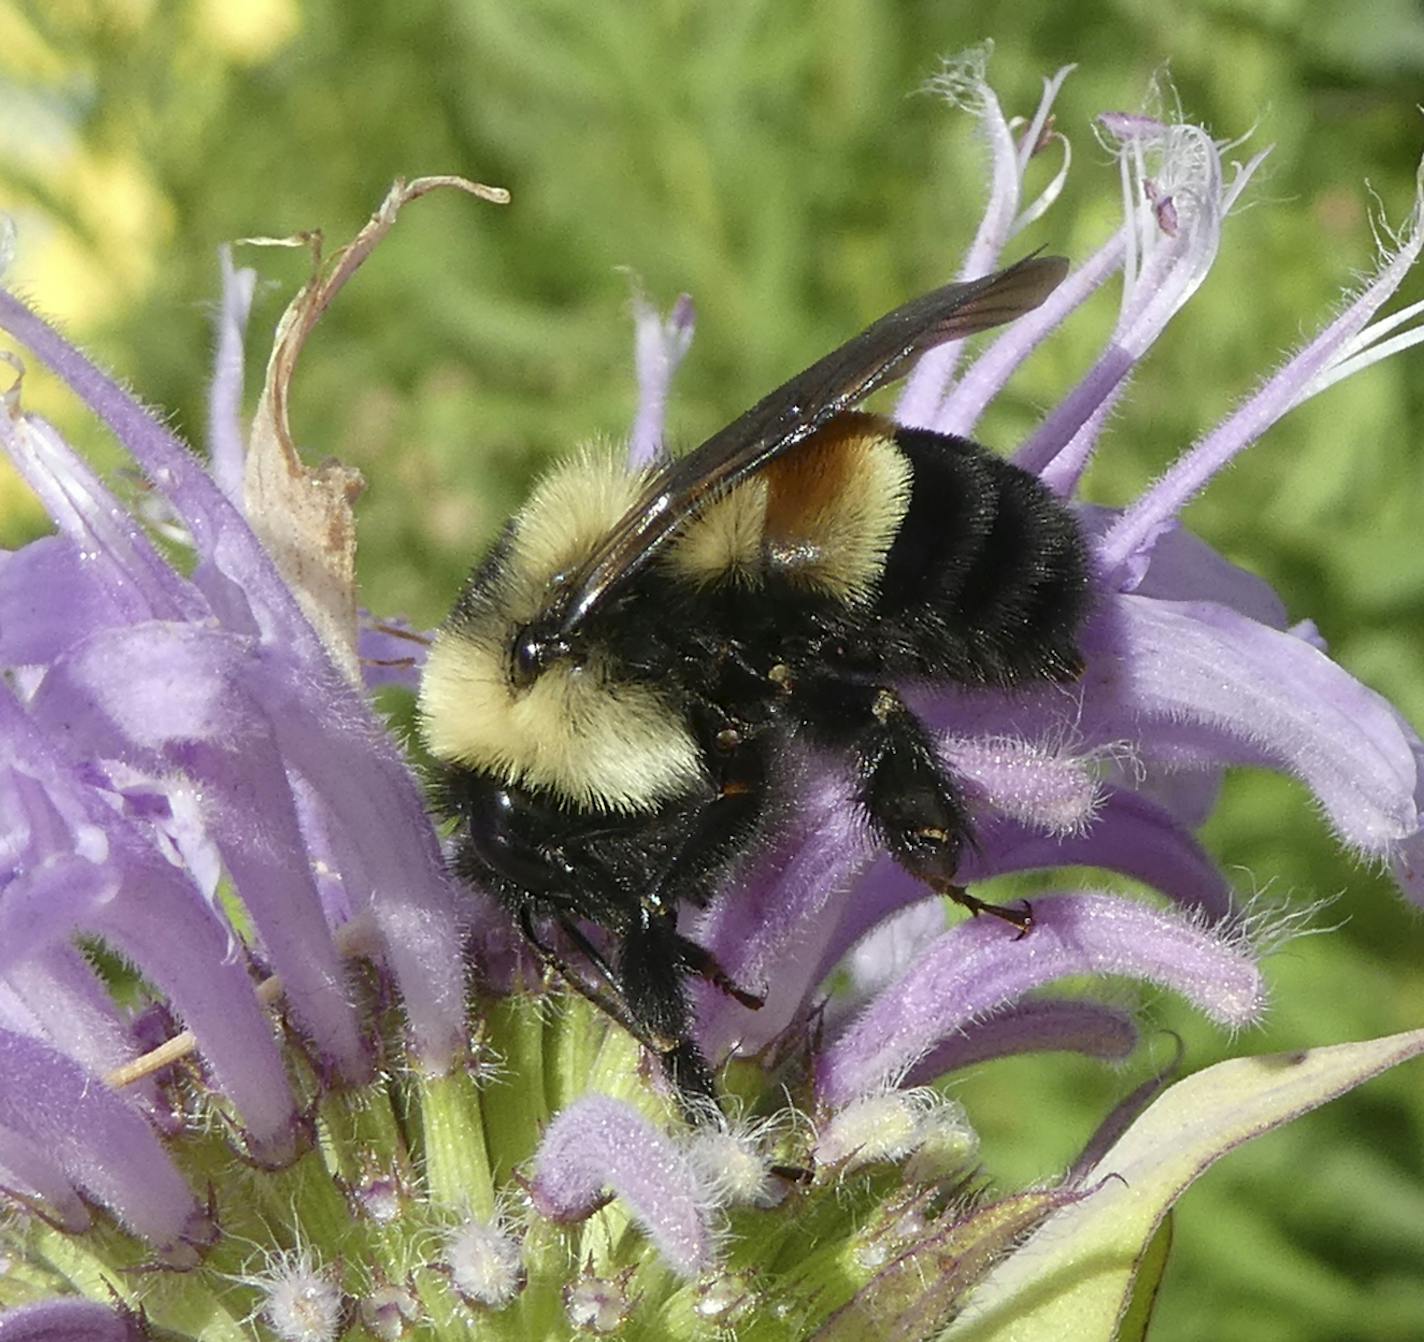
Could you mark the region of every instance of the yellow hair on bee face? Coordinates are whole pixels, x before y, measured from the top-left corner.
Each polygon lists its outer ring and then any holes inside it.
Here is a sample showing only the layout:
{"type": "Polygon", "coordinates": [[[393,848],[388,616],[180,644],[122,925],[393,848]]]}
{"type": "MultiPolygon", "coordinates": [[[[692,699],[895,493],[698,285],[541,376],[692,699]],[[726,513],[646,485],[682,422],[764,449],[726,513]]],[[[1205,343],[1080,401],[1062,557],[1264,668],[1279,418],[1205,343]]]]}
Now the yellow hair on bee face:
{"type": "Polygon", "coordinates": [[[651,687],[613,680],[605,661],[595,654],[582,666],[564,664],[551,667],[526,690],[514,690],[509,683],[507,643],[496,644],[449,629],[439,633],[423,674],[420,702],[428,748],[439,759],[494,774],[510,785],[546,790],[574,807],[630,813],[653,809],[660,802],[696,787],[702,775],[698,751],[684,724],[651,687]]]}
{"type": "Polygon", "coordinates": [[[506,784],[546,791],[572,807],[630,813],[647,810],[700,784],[700,754],[683,720],[652,686],[620,679],[606,657],[594,650],[584,662],[552,665],[526,690],[510,684],[510,651],[516,629],[547,606],[550,579],[586,558],[638,496],[642,481],[610,454],[588,453],[565,462],[543,479],[515,520],[506,556],[487,588],[471,592],[436,638],[421,678],[420,708],[426,745],[437,759],[500,777],[506,784]]]}

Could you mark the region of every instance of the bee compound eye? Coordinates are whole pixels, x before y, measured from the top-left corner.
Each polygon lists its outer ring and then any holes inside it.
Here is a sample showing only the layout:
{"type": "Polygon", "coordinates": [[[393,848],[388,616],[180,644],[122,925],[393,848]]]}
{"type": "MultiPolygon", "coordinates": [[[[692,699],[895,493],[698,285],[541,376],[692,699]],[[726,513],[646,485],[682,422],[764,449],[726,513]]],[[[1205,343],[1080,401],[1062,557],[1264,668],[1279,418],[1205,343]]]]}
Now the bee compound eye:
{"type": "Polygon", "coordinates": [[[511,651],[511,678],[516,687],[528,688],[542,671],[546,657],[543,643],[530,626],[522,626],[516,631],[511,651]]]}
{"type": "Polygon", "coordinates": [[[545,632],[533,625],[523,625],[516,630],[511,649],[510,671],[512,683],[519,689],[528,688],[552,663],[572,658],[575,652],[569,641],[563,637],[545,632]]]}

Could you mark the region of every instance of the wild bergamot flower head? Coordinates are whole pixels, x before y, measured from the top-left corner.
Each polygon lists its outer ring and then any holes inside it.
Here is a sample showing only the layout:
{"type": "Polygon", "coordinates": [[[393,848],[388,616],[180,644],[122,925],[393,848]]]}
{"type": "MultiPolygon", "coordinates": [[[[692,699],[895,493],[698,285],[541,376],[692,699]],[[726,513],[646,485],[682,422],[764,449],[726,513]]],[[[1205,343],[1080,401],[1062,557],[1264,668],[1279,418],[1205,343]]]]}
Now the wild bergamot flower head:
{"type": "MultiPolygon", "coordinates": [[[[1007,1193],[978,1186],[974,1117],[952,1098],[952,1074],[982,1059],[1059,1048],[1119,1061],[1137,1046],[1136,1022],[1117,1000],[1049,987],[1074,976],[1126,976],[1167,987],[1231,1030],[1260,1018],[1266,936],[1194,837],[1224,767],[1262,763],[1300,777],[1349,849],[1392,866],[1405,893],[1421,895],[1420,740],[1390,706],[1332,662],[1310,624],[1290,624],[1278,595],[1184,531],[1179,509],[1239,452],[1303,399],[1421,338],[1417,306],[1376,318],[1423,246],[1419,203],[1374,276],[1253,395],[1123,511],[1077,504],[1094,545],[1095,595],[1080,683],[1025,693],[934,689],[915,702],[971,796],[978,839],[970,880],[1042,866],[1118,872],[1160,893],[1165,904],[1072,885],[1035,901],[1033,932],[1020,941],[989,920],[958,922],[873,848],[844,777],[808,765],[788,824],[688,926],[737,982],[767,991],[760,1010],[695,984],[697,1041],[721,1070],[724,1104],[687,1123],[634,1043],[581,999],[542,977],[479,892],[455,888],[402,748],[370,707],[369,687],[419,674],[420,635],[359,617],[351,577],[350,475],[300,467],[285,422],[290,373],[308,329],[421,182],[398,187],[361,237],[299,296],[283,322],[250,433],[240,432],[241,342],[253,276],[225,265],[208,466],[14,295],[0,293],[0,325],[64,378],[129,451],[154,489],[141,518],[23,403],[18,372],[0,414],[0,441],[54,518],[55,532],[0,561],[0,807],[5,818],[0,874],[0,1339],[152,1335],[324,1342],[345,1334],[788,1338],[990,1336],[1006,1320],[1053,1335],[1108,1336],[1162,1212],[1194,1175],[1231,1146],[1424,1049],[1418,1033],[1261,1064],[1242,1059],[1129,1097],[1061,1182],[1007,1193]],[[99,946],[130,970],[95,969],[99,946]]],[[[1229,213],[1263,156],[1231,169],[1208,132],[1171,118],[1110,115],[1098,127],[1121,168],[1124,223],[1039,309],[1005,330],[964,367],[960,347],[933,350],[908,379],[896,413],[904,423],[966,434],[1015,369],[1113,274],[1123,274],[1121,313],[1101,357],[1017,449],[1016,459],[1069,499],[1133,370],[1210,269],[1229,213]]],[[[940,88],[977,117],[991,152],[990,202],[962,273],[983,274],[1058,191],[1020,198],[1029,160],[1066,144],[1049,117],[1063,71],[1021,131],[1004,118],[977,52],[945,67],[940,88]]],[[[640,400],[629,455],[643,462],[659,447],[670,382],[693,334],[688,301],[663,316],[637,305],[640,400]]]]}

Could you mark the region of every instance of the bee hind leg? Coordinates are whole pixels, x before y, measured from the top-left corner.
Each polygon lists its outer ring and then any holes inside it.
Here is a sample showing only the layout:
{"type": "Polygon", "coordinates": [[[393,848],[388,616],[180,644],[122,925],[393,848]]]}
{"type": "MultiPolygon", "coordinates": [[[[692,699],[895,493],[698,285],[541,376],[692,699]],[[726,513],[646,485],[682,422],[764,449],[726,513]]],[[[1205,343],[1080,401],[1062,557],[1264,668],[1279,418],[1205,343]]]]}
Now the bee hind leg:
{"type": "Polygon", "coordinates": [[[933,737],[894,689],[825,676],[797,683],[794,704],[812,740],[848,752],[854,764],[859,802],[886,848],[902,867],[936,891],[952,898],[976,914],[990,914],[1016,927],[1021,938],[1034,926],[1030,906],[1012,908],[988,903],[968,893],[955,877],[961,854],[973,838],[971,822],[956,781],[940,759],[933,737]]]}
{"type": "Polygon", "coordinates": [[[987,914],[1000,919],[1019,929],[1017,940],[1027,935],[1033,929],[1034,921],[1032,907],[1028,901],[1021,901],[1019,907],[1010,907],[987,902],[976,897],[960,886],[950,884],[940,887],[941,892],[970,910],[973,915],[987,914]]]}

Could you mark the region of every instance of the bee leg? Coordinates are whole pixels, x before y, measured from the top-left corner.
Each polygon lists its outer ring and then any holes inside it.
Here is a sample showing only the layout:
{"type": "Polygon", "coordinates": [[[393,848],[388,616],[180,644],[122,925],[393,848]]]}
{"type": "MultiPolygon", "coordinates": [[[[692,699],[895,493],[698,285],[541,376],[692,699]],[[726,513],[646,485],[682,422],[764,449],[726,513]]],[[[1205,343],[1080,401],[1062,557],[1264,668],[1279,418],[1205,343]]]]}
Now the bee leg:
{"type": "Polygon", "coordinates": [[[989,903],[974,896],[961,886],[948,885],[941,887],[941,892],[967,908],[975,916],[986,914],[996,917],[1018,928],[1020,932],[1015,940],[1020,940],[1030,932],[1034,924],[1032,907],[1028,901],[1021,901],[1020,907],[1015,908],[989,903]]]}
{"type": "Polygon", "coordinates": [[[618,965],[619,980],[629,1011],[648,1034],[668,1041],[668,1046],[657,1050],[684,1108],[693,1114],[716,1096],[711,1070],[696,1043],[690,1037],[691,1014],[683,985],[687,964],[680,952],[684,939],[677,933],[671,916],[648,915],[623,934],[618,965]]]}
{"type": "Polygon", "coordinates": [[[765,1003],[765,996],[744,990],[729,976],[712,953],[702,946],[678,934],[678,953],[689,970],[701,977],[748,1009],[759,1010],[765,1003]]]}
{"type": "Polygon", "coordinates": [[[794,708],[813,739],[849,752],[854,762],[860,802],[890,854],[911,874],[977,913],[989,913],[1015,926],[1021,938],[1032,929],[1032,912],[1026,905],[1021,911],[991,904],[968,894],[955,878],[959,859],[972,834],[968,813],[953,777],[941,762],[930,733],[893,689],[821,676],[802,679],[795,685],[794,708]]]}
{"type": "Polygon", "coordinates": [[[629,1009],[611,970],[599,952],[570,920],[561,917],[557,920],[559,928],[592,963],[602,983],[592,983],[554,948],[541,938],[534,924],[532,909],[526,904],[518,911],[521,931],[541,962],[556,973],[566,984],[620,1025],[651,1051],[661,1056],[677,1046],[677,1040],[652,1033],[629,1009]]]}

